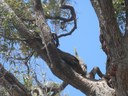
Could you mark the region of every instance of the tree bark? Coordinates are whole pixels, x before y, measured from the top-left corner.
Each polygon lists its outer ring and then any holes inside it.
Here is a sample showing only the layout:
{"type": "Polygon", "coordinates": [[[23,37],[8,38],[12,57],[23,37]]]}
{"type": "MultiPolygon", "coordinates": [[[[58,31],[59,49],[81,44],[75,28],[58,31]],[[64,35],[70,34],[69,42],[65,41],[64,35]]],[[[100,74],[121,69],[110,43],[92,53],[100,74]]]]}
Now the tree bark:
{"type": "MultiPolygon", "coordinates": [[[[128,67],[127,58],[128,50],[127,42],[128,42],[126,38],[127,38],[127,31],[124,37],[120,30],[118,25],[116,19],[114,12],[114,9],[112,4],[112,0],[91,0],[91,2],[95,10],[99,20],[101,37],[100,37],[102,45],[102,47],[106,54],[108,59],[106,71],[108,72],[105,74],[109,75],[112,81],[113,86],[115,90],[116,96],[128,96],[128,77],[128,70],[127,72],[128,67]]],[[[126,21],[127,23],[127,20],[126,21]]],[[[127,24],[126,25],[127,27],[127,24]]]]}
{"type": "Polygon", "coordinates": [[[116,19],[114,15],[114,9],[112,4],[112,0],[91,0],[91,2],[95,10],[99,20],[100,30],[100,40],[102,44],[102,47],[107,56],[107,63],[106,74],[112,82],[112,86],[108,86],[106,79],[98,80],[88,78],[85,76],[83,76],[83,72],[84,73],[80,67],[79,62],[79,60],[72,55],[68,53],[64,52],[56,47],[53,40],[50,29],[45,19],[45,17],[43,13],[43,9],[41,6],[41,1],[39,0],[35,0],[35,4],[36,12],[35,10],[36,15],[36,19],[37,25],[40,29],[40,40],[38,40],[31,34],[27,28],[12,9],[9,6],[4,0],[0,0],[0,7],[8,13],[9,13],[13,14],[11,19],[10,17],[10,19],[13,23],[18,31],[21,37],[26,39],[26,44],[37,52],[40,57],[44,60],[54,74],[65,82],[80,90],[82,92],[88,96],[128,96],[128,91],[127,93],[128,87],[128,73],[127,68],[128,70],[128,63],[127,65],[128,60],[127,57],[128,51],[127,40],[128,42],[127,36],[123,36],[120,31],[119,27],[116,21],[116,19]]]}

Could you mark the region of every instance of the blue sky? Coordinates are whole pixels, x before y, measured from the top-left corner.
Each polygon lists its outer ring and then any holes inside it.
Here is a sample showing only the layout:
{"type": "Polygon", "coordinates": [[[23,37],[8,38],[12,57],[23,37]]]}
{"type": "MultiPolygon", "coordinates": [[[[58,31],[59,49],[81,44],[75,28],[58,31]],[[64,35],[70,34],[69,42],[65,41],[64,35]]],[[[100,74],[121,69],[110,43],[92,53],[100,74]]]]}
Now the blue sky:
{"type": "MultiPolygon", "coordinates": [[[[99,29],[98,20],[93,8],[90,2],[90,0],[75,0],[76,3],[74,5],[75,7],[78,20],[78,27],[77,29],[72,35],[65,38],[61,38],[60,41],[60,49],[64,50],[62,51],[70,52],[68,53],[74,54],[74,48],[76,48],[79,55],[86,64],[87,64],[88,70],[89,71],[95,66],[101,67],[100,68],[105,74],[105,63],[106,57],[104,53],[101,48],[101,45],[99,41],[99,29]]],[[[63,93],[67,93],[70,96],[86,96],[78,90],[70,86],[67,86],[63,93]]],[[[47,72],[47,77],[49,80],[58,81],[59,81],[58,78],[54,76],[49,72],[48,74],[47,72]]]]}

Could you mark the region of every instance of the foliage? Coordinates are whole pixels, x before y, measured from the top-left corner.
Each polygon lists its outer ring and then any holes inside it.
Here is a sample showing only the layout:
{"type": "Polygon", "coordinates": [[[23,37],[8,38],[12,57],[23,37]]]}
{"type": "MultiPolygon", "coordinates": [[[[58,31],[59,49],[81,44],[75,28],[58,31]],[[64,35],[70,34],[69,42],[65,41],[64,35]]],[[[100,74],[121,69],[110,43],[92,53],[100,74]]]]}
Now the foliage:
{"type": "MultiPolygon", "coordinates": [[[[2,8],[0,8],[0,48],[0,58],[2,58],[1,63],[5,64],[10,71],[10,72],[14,73],[14,74],[18,79],[20,81],[28,88],[31,89],[34,85],[35,87],[35,81],[33,76],[34,72],[35,66],[32,65],[33,63],[33,58],[35,61],[38,60],[38,56],[36,52],[34,51],[28,46],[27,46],[24,41],[27,40],[19,36],[18,32],[15,28],[10,19],[12,16],[13,18],[12,14],[7,14],[5,10],[2,10],[2,8]],[[27,66],[26,67],[26,68],[23,67],[27,66]]],[[[36,38],[39,38],[39,30],[37,26],[34,24],[36,23],[34,19],[35,17],[35,15],[33,5],[33,0],[25,0],[27,1],[21,0],[5,0],[15,12],[16,14],[22,21],[27,27],[30,31],[36,38]]],[[[52,26],[51,27],[53,31],[59,32],[59,30],[61,26],[61,21],[57,19],[50,19],[47,17],[53,17],[60,16],[65,17],[63,16],[71,17],[69,16],[68,16],[70,12],[65,10],[61,10],[60,6],[61,8],[60,0],[43,0],[42,6],[44,9],[45,15],[47,18],[47,23],[52,26]]],[[[59,84],[52,84],[56,86],[59,84]]],[[[35,63],[37,64],[37,62],[34,62],[35,63]]],[[[67,2],[69,2],[68,0],[67,2]]]]}
{"type": "MultiPolygon", "coordinates": [[[[12,16],[12,14],[7,14],[4,10],[0,9],[0,18],[1,24],[0,41],[1,39],[0,46],[1,44],[0,50],[1,48],[0,53],[1,53],[0,56],[3,57],[4,57],[4,61],[8,62],[12,64],[13,64],[17,63],[13,61],[17,60],[17,62],[21,61],[28,62],[28,61],[33,55],[35,58],[38,57],[37,55],[32,49],[25,45],[24,41],[23,43],[24,38],[21,38],[18,34],[17,30],[16,30],[14,25],[12,23],[10,19],[12,16]],[[9,17],[5,19],[5,16],[9,17]]],[[[34,19],[35,15],[33,5],[32,7],[33,1],[31,0],[25,0],[27,1],[19,0],[6,0],[6,1],[11,7],[15,12],[16,14],[23,22],[31,32],[31,34],[35,35],[35,37],[39,37],[38,33],[39,31],[38,27],[34,24],[36,23],[34,19]]],[[[61,10],[60,7],[61,7],[60,0],[44,0],[42,5],[44,9],[45,15],[46,17],[56,17],[60,16],[65,17],[65,16],[70,17],[69,13],[71,13],[67,10],[61,10]]],[[[48,18],[47,21],[50,26],[51,24],[51,30],[59,34],[62,30],[60,31],[62,24],[61,26],[62,21],[57,19],[50,19],[48,18]]],[[[66,26],[68,23],[64,25],[66,26]]],[[[69,2],[68,0],[67,2],[69,2]]],[[[65,28],[64,30],[66,30],[65,28]]]]}
{"type": "Polygon", "coordinates": [[[0,96],[9,96],[9,95],[6,89],[1,86],[0,87],[0,96]]]}
{"type": "Polygon", "coordinates": [[[115,9],[115,14],[117,18],[117,21],[119,25],[122,32],[126,31],[125,30],[125,26],[126,22],[125,24],[126,19],[125,8],[125,1],[123,0],[113,0],[113,4],[115,9]]]}

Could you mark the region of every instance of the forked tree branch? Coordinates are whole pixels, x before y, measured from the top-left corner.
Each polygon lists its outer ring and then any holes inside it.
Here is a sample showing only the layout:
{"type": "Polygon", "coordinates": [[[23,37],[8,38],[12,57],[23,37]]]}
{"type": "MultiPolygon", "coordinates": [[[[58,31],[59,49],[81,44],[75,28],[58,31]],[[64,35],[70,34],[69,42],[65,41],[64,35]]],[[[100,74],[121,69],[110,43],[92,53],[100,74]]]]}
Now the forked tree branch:
{"type": "MultiPolygon", "coordinates": [[[[68,5],[62,5],[60,8],[64,10],[67,9],[65,10],[70,10],[71,17],[70,18],[66,18],[59,16],[53,16],[45,15],[46,20],[47,19],[51,19],[58,20],[62,21],[60,26],[64,26],[62,24],[68,23],[69,22],[73,22],[73,26],[70,31],[63,34],[61,34],[57,37],[59,38],[64,37],[70,35],[74,32],[77,27],[77,22],[75,10],[72,6],[68,5]]],[[[22,18],[21,19],[21,20],[31,22],[35,21],[34,17],[33,19],[31,18],[32,19],[26,18],[28,19],[22,18]]]]}
{"type": "Polygon", "coordinates": [[[63,20],[63,24],[64,23],[72,21],[74,22],[74,25],[72,29],[67,33],[59,35],[58,38],[70,35],[74,32],[77,27],[77,22],[76,15],[75,11],[73,7],[69,5],[62,5],[61,9],[62,7],[62,9],[66,9],[70,10],[71,16],[69,19],[65,20],[63,20]]]}
{"type": "Polygon", "coordinates": [[[91,79],[95,79],[95,75],[97,74],[102,80],[105,76],[101,71],[99,68],[100,67],[95,67],[91,70],[92,71],[87,74],[87,78],[91,79]]]}

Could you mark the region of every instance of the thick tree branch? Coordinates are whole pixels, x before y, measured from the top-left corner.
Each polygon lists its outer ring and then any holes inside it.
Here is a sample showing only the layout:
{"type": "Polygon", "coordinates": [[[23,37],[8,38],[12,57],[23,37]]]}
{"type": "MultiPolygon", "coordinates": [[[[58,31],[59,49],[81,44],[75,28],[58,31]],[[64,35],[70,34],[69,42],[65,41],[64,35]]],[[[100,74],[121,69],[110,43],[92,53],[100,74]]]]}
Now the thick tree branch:
{"type": "MultiPolygon", "coordinates": [[[[106,69],[106,77],[108,78],[109,82],[110,80],[114,82],[111,83],[117,82],[115,80],[114,78],[116,78],[117,78],[116,75],[117,69],[119,65],[120,64],[116,62],[119,60],[123,60],[121,59],[126,57],[126,53],[124,48],[122,44],[123,44],[123,40],[122,37],[123,37],[120,31],[119,27],[117,23],[116,18],[114,14],[114,9],[112,4],[112,0],[91,0],[91,2],[95,10],[99,20],[100,28],[100,39],[102,46],[103,51],[105,52],[107,56],[106,69]],[[114,77],[113,79],[112,77],[113,77],[114,77]]],[[[114,83],[113,85],[115,85],[114,83]]]]}
{"type": "Polygon", "coordinates": [[[119,27],[116,21],[116,16],[115,18],[113,9],[112,0],[91,0],[91,2],[95,10],[99,20],[100,26],[100,32],[101,32],[100,36],[100,40],[102,44],[102,47],[107,56],[107,69],[106,67],[107,75],[108,75],[110,79],[115,90],[117,96],[127,96],[128,94],[128,92],[126,91],[128,88],[125,86],[128,86],[126,82],[124,82],[128,80],[127,75],[127,71],[126,71],[128,67],[127,64],[127,45],[127,37],[125,34],[126,38],[122,39],[121,33],[119,29],[119,27]],[[122,41],[123,39],[123,43],[122,41]],[[124,90],[125,88],[125,92],[124,90]]]}
{"type": "MultiPolygon", "coordinates": [[[[66,10],[64,9],[69,10],[70,10],[71,16],[70,18],[66,18],[59,16],[53,16],[45,15],[45,18],[48,19],[61,20],[62,22],[61,21],[61,26],[63,26],[63,24],[73,21],[73,26],[70,31],[63,34],[61,34],[57,37],[59,38],[64,37],[70,35],[74,32],[77,27],[77,22],[76,15],[75,11],[73,7],[69,5],[63,5],[59,8],[66,10]]],[[[24,21],[29,21],[30,22],[35,21],[34,17],[33,19],[26,18],[28,19],[22,18],[20,18],[24,21]]],[[[62,30],[63,30],[63,29],[62,28],[62,30]]]]}
{"type": "Polygon", "coordinates": [[[74,26],[73,27],[70,31],[70,32],[63,34],[59,35],[58,38],[65,36],[71,35],[75,30],[77,27],[77,22],[76,15],[75,11],[73,7],[69,5],[62,5],[62,7],[60,8],[65,9],[69,9],[71,14],[71,17],[70,18],[66,20],[67,19],[63,20],[63,24],[64,23],[72,21],[74,22],[74,26]]]}
{"type": "Polygon", "coordinates": [[[30,90],[29,92],[28,89],[25,88],[24,85],[19,82],[14,76],[14,75],[9,72],[5,69],[4,68],[1,63],[0,66],[0,85],[1,85],[5,88],[7,89],[11,96],[31,96],[30,90]]]}
{"type": "Polygon", "coordinates": [[[13,20],[13,24],[17,29],[18,30],[22,31],[22,35],[19,31],[19,33],[22,38],[27,38],[25,39],[30,38],[32,38],[33,37],[31,33],[30,35],[31,31],[30,33],[29,31],[19,18],[17,16],[14,11],[10,8],[8,4],[3,1],[5,0],[1,0],[0,3],[1,3],[0,6],[1,7],[5,10],[2,10],[8,13],[8,11],[11,15],[11,17],[7,19],[11,19],[12,22],[13,20]],[[18,23],[17,21],[18,19],[18,23]]]}
{"type": "MultiPolygon", "coordinates": [[[[103,38],[102,39],[103,42],[102,43],[101,41],[102,45],[105,45],[106,48],[102,48],[107,51],[105,51],[107,55],[111,55],[108,57],[112,57],[115,56],[115,58],[120,58],[122,51],[122,50],[118,50],[119,49],[120,49],[121,45],[121,37],[122,37],[119,27],[117,23],[116,18],[114,14],[114,8],[113,10],[112,0],[91,0],[91,2],[95,10],[99,20],[100,26],[100,34],[101,34],[103,38]],[[118,49],[116,50],[114,49],[118,49]]],[[[103,47],[105,46],[101,46],[103,47]]]]}

